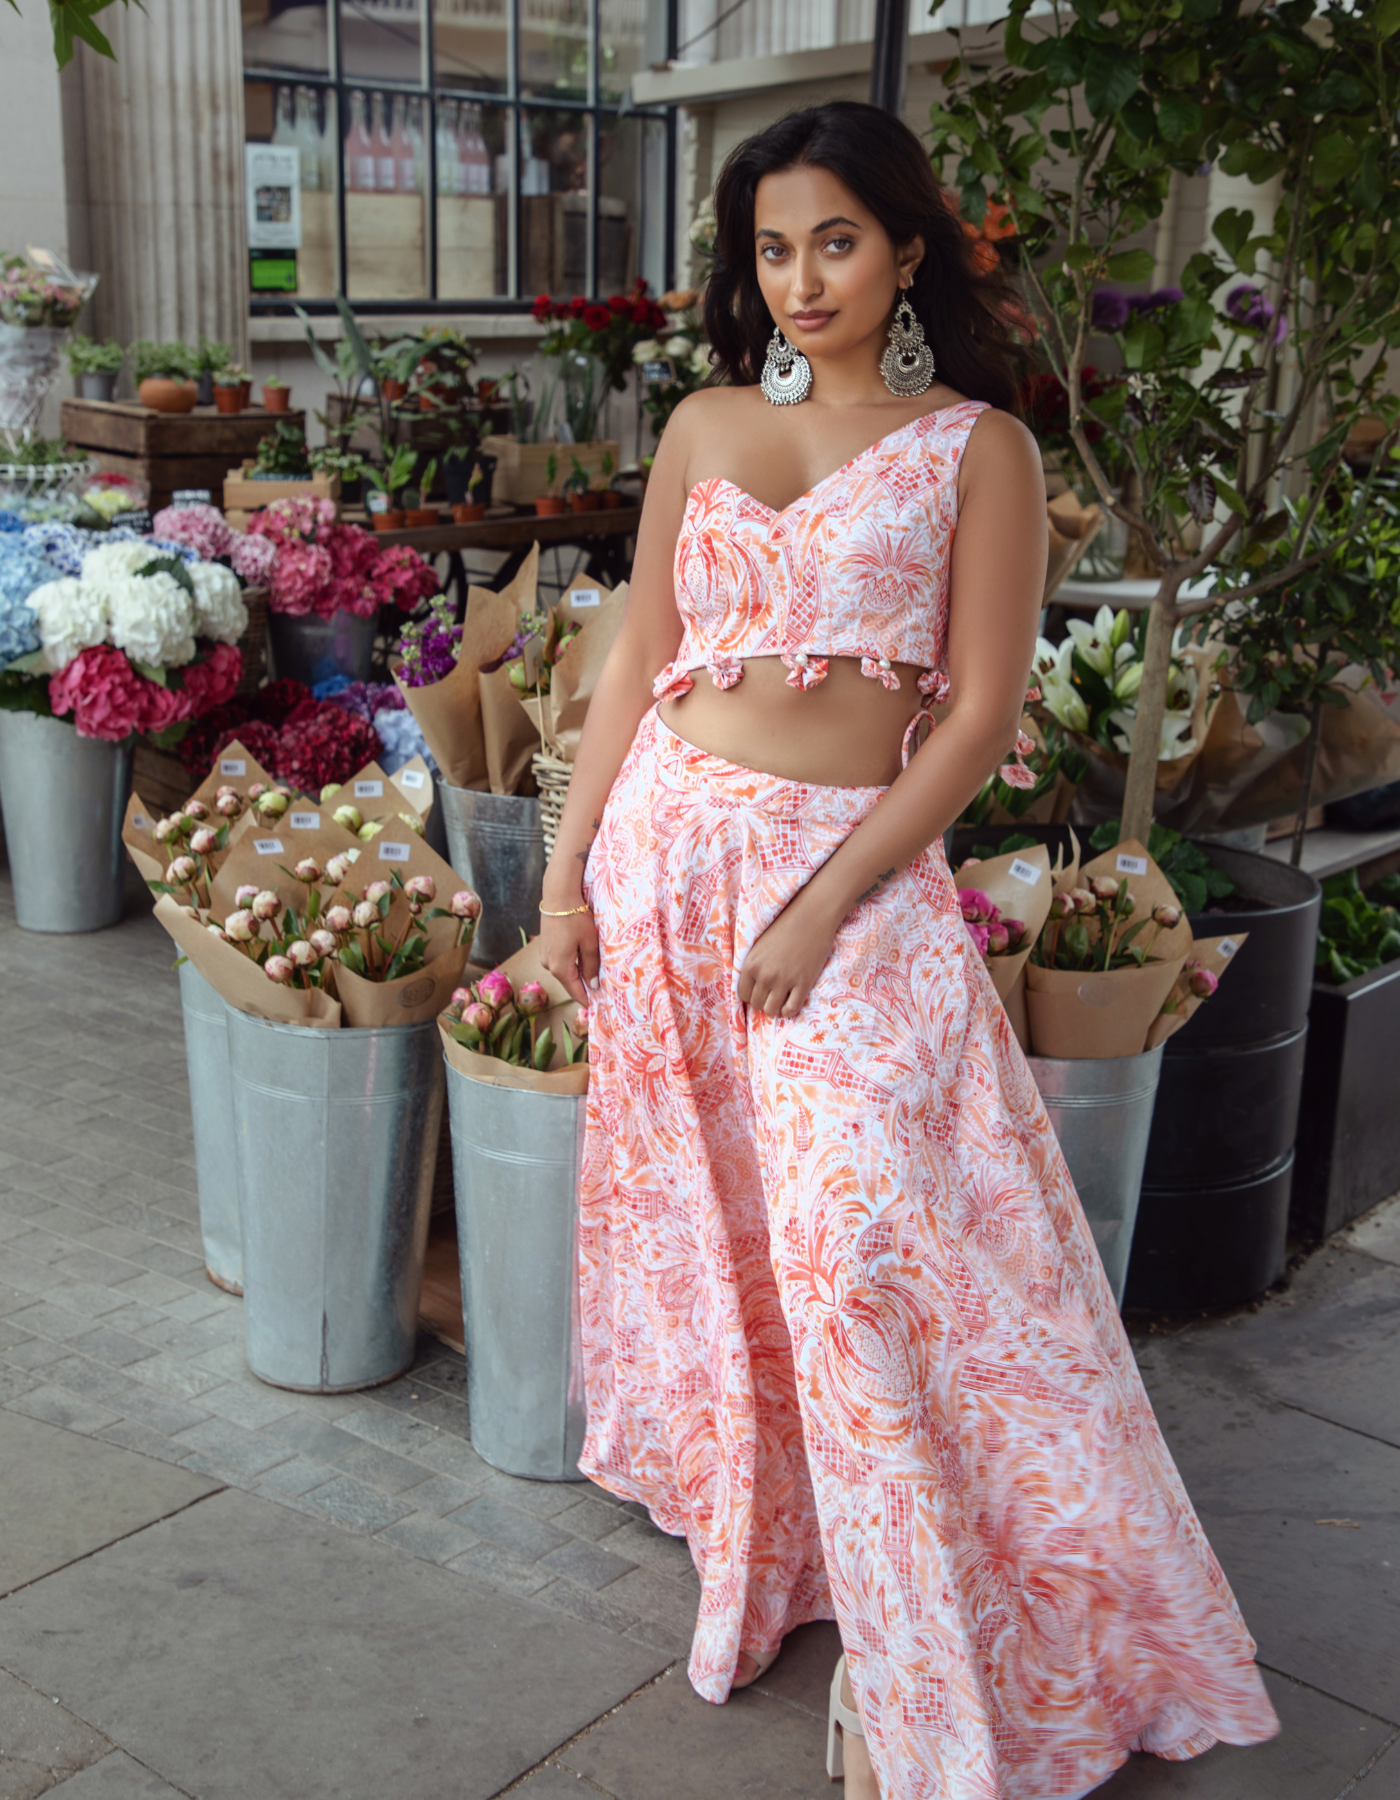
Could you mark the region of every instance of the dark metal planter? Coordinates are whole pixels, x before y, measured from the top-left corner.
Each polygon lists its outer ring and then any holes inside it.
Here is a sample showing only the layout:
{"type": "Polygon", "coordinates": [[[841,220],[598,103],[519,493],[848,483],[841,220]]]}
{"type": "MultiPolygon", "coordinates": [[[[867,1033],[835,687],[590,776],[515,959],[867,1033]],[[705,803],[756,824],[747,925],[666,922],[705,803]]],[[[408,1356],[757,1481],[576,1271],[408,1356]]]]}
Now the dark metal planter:
{"type": "Polygon", "coordinates": [[[1167,1041],[1125,1295],[1127,1308],[1197,1312],[1241,1303],[1262,1291],[1281,1275],[1286,1257],[1289,1205],[1321,892],[1313,877],[1252,852],[1211,844],[1208,854],[1259,910],[1204,913],[1190,918],[1196,936],[1247,935],[1214,997],[1167,1041]]]}
{"type": "Polygon", "coordinates": [[[1400,1063],[1400,962],[1394,962],[1338,986],[1318,982],[1313,986],[1291,1223],[1296,1234],[1314,1239],[1330,1234],[1394,1192],[1400,1181],[1400,1108],[1396,1099],[1396,1071],[1400,1063]]]}

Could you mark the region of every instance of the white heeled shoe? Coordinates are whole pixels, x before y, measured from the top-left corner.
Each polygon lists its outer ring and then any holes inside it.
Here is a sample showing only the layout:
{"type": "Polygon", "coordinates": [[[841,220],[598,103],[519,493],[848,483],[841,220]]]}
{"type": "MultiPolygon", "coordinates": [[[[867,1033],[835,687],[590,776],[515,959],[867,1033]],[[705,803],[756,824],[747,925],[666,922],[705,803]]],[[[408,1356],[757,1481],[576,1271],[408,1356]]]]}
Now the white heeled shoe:
{"type": "Polygon", "coordinates": [[[842,1687],[846,1671],[846,1661],[844,1653],[838,1661],[833,1677],[830,1698],[827,1749],[827,1773],[832,1782],[844,1779],[843,1735],[847,1734],[864,1739],[862,1722],[857,1712],[846,1707],[842,1699],[842,1687]]]}

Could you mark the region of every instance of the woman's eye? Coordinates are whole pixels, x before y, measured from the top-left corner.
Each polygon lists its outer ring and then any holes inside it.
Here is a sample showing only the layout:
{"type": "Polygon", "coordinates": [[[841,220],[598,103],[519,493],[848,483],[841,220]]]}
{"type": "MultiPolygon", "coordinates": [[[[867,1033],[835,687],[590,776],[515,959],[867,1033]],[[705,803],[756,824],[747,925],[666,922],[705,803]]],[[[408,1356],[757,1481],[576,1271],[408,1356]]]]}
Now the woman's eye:
{"type": "Polygon", "coordinates": [[[785,253],[783,246],[767,244],[760,250],[760,255],[769,261],[773,261],[785,253]]]}
{"type": "Polygon", "coordinates": [[[839,253],[851,247],[852,240],[842,237],[837,237],[827,241],[824,247],[827,251],[839,253]]]}

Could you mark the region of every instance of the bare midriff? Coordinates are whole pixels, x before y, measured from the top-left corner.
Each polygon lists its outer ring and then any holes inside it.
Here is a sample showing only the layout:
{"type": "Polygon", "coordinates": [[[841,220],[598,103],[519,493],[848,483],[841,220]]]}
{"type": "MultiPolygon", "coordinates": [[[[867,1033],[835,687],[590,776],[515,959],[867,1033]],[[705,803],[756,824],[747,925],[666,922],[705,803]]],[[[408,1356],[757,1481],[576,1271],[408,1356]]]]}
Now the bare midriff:
{"type": "Polygon", "coordinates": [[[910,719],[927,703],[915,685],[922,670],[915,665],[894,664],[901,685],[894,691],[862,674],[858,658],[832,656],[826,678],[805,691],[788,685],[788,669],[776,655],[745,659],[742,679],[728,690],[716,687],[703,667],[693,672],[695,687],[681,696],[664,701],[658,708],[661,721],[688,743],[732,763],[780,778],[824,786],[861,787],[891,784],[900,772],[902,740],[910,719]]]}

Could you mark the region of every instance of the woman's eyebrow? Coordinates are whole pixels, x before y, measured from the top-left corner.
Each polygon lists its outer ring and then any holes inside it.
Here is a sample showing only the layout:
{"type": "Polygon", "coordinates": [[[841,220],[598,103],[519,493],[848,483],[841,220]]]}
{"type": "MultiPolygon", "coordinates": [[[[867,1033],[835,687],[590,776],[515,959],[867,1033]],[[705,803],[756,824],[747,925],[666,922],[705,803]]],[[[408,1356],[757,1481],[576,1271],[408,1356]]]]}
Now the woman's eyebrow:
{"type": "Polygon", "coordinates": [[[811,229],[813,234],[821,233],[837,225],[844,225],[857,229],[861,227],[854,221],[842,215],[836,215],[820,222],[811,229]]]}

